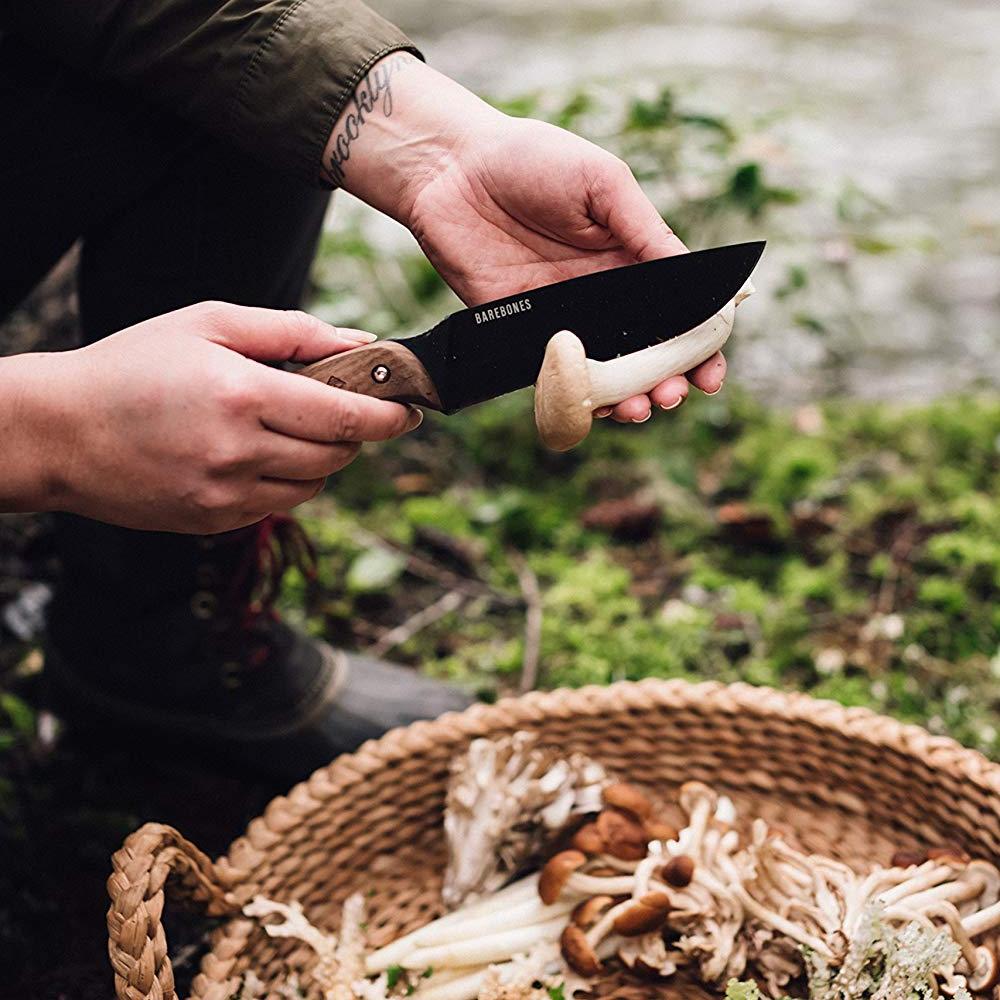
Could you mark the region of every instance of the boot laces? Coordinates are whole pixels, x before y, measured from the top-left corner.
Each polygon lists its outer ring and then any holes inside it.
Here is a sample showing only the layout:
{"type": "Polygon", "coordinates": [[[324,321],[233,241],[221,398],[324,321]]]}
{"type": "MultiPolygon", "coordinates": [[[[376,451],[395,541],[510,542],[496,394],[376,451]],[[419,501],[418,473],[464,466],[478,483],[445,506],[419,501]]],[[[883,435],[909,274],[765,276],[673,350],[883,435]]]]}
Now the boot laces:
{"type": "Polygon", "coordinates": [[[240,538],[233,540],[245,547],[245,553],[232,577],[224,599],[227,607],[227,638],[231,640],[234,662],[247,667],[259,666],[267,660],[271,651],[264,625],[280,620],[276,605],[286,571],[294,567],[300,571],[309,586],[317,580],[317,553],[306,532],[295,518],[286,513],[274,513],[239,533],[240,538]]]}

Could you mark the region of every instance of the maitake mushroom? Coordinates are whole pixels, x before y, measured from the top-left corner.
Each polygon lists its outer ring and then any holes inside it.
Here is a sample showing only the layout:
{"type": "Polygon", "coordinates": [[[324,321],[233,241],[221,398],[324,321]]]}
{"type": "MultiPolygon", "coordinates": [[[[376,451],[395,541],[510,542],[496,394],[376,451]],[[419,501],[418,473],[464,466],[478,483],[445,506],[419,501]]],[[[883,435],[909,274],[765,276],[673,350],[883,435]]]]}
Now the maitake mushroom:
{"type": "Polygon", "coordinates": [[[317,955],[317,961],[312,971],[314,980],[325,1000],[356,1000],[358,992],[354,985],[365,978],[364,900],[360,894],[354,894],[344,902],[339,934],[322,931],[308,921],[300,904],[296,902],[285,904],[259,896],[242,908],[245,915],[261,919],[276,916],[283,918],[280,923],[265,923],[264,928],[268,936],[298,939],[309,945],[317,955]]]}
{"type": "Polygon", "coordinates": [[[561,830],[572,817],[598,811],[601,790],[608,780],[603,767],[580,753],[564,757],[554,750],[539,746],[535,735],[520,732],[498,740],[478,739],[453,763],[446,804],[445,831],[450,853],[441,896],[448,907],[454,907],[476,896],[499,889],[561,830]]]}

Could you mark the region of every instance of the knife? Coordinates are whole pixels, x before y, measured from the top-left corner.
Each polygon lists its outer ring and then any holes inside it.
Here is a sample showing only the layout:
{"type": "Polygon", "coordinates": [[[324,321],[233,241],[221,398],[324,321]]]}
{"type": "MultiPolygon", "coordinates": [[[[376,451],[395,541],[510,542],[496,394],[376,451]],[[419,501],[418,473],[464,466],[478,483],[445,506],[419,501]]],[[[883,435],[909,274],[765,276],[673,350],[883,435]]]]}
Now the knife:
{"type": "MultiPolygon", "coordinates": [[[[300,373],[336,387],[383,399],[424,406],[448,414],[536,383],[545,363],[559,374],[554,383],[565,383],[567,370],[586,362],[605,362],[671,342],[677,349],[658,348],[657,369],[676,359],[686,372],[716,351],[718,336],[691,337],[734,298],[747,281],[763,251],[763,241],[708,249],[611,269],[550,284],[453,313],[425,333],[403,339],[386,339],[327,358],[300,369],[300,373]],[[552,339],[561,331],[572,331],[572,338],[552,339]]],[[[645,357],[633,359],[629,370],[649,369],[645,357]]],[[[646,391],[667,376],[663,373],[647,387],[646,391]]],[[[584,390],[581,406],[592,403],[584,390]]]]}

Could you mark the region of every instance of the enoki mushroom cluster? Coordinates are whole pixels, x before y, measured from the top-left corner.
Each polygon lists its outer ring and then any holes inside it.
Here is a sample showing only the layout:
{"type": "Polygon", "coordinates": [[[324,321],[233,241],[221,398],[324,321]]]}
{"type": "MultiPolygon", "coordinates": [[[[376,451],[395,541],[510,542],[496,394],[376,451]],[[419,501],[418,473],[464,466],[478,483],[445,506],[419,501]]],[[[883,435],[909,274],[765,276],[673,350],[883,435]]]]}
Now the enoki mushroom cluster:
{"type": "MultiPolygon", "coordinates": [[[[467,795],[463,806],[465,842],[488,846],[491,863],[464,867],[489,882],[496,880],[495,845],[517,843],[524,851],[536,849],[539,829],[551,830],[540,817],[553,800],[568,827],[549,841],[560,846],[536,872],[493,891],[375,951],[364,952],[360,898],[348,902],[338,938],[310,928],[300,910],[257,900],[247,912],[260,917],[273,912],[286,918],[267,932],[300,937],[318,953],[314,979],[326,1000],[381,1000],[411,995],[417,1000],[538,1000],[587,993],[612,964],[667,982],[681,972],[721,991],[729,981],[753,978],[767,997],[807,996],[814,1000],[906,1000],[943,995],[961,1000],[972,993],[1000,998],[1000,969],[992,933],[1000,924],[1000,873],[993,865],[948,847],[894,857],[892,866],[861,875],[834,859],[804,853],[761,820],[738,826],[732,801],[697,781],[682,786],[676,799],[686,821],[680,830],[669,825],[646,794],[576,760],[541,798],[525,791],[553,769],[550,756],[538,770],[525,758],[538,750],[523,740],[488,756],[481,746],[474,757],[485,798],[467,795]],[[531,815],[513,816],[495,794],[505,775],[521,775],[520,789],[531,815]],[[498,808],[520,833],[513,841],[495,823],[498,808]],[[500,766],[492,781],[484,780],[487,759],[500,766]],[[578,806],[593,797],[596,784],[600,800],[585,810],[578,806]],[[489,825],[489,837],[475,831],[476,820],[489,825]]],[[[508,853],[503,868],[519,860],[508,853]]]]}

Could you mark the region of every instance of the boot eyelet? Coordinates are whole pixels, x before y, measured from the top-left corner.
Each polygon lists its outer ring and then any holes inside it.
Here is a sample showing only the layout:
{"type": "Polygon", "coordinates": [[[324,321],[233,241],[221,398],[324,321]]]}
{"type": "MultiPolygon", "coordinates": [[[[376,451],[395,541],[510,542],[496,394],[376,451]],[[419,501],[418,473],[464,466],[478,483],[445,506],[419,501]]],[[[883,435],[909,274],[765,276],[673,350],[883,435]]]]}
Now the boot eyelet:
{"type": "Polygon", "coordinates": [[[222,686],[228,690],[234,690],[238,689],[242,686],[243,676],[242,666],[239,662],[231,661],[227,661],[222,665],[221,676],[222,686]]]}
{"type": "Polygon", "coordinates": [[[213,587],[219,583],[219,571],[217,567],[209,563],[205,563],[197,567],[196,574],[196,578],[200,587],[205,588],[213,587]]]}
{"type": "Polygon", "coordinates": [[[192,614],[197,618],[201,620],[207,620],[213,617],[217,608],[217,599],[214,594],[207,591],[198,591],[192,596],[190,604],[192,614]]]}

